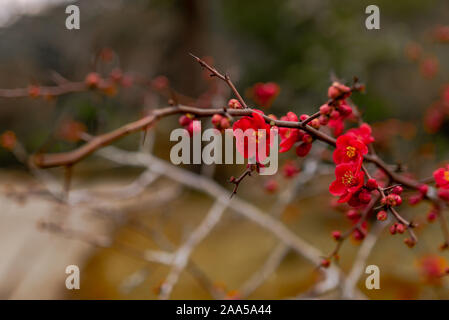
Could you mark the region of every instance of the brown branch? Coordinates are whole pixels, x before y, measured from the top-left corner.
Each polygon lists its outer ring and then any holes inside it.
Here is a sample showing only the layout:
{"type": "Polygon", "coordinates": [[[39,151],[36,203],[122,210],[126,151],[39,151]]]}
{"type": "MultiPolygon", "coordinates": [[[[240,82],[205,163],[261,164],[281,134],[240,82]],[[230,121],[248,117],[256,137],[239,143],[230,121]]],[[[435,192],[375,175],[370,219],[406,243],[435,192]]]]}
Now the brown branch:
{"type": "MultiPolygon", "coordinates": [[[[154,124],[158,120],[164,117],[175,114],[186,113],[193,114],[198,117],[206,117],[211,116],[217,113],[222,113],[223,109],[219,108],[213,109],[205,109],[181,105],[153,110],[151,114],[137,121],[127,124],[115,130],[105,134],[97,136],[81,147],[72,151],[68,152],[53,154],[35,154],[29,159],[37,166],[43,168],[47,168],[73,164],[78,162],[98,149],[103,147],[122,137],[134,132],[136,132],[154,124]]],[[[263,116],[267,123],[271,123],[279,127],[299,128],[306,131],[318,139],[331,145],[335,145],[335,139],[307,125],[303,125],[302,122],[294,122],[278,120],[274,120],[265,115],[263,116]]],[[[253,113],[252,109],[229,109],[227,112],[232,116],[249,116],[253,113]]]]}
{"type": "MultiPolygon", "coordinates": [[[[54,86],[31,86],[38,89],[38,96],[42,96],[46,97],[57,96],[69,93],[80,92],[85,91],[89,89],[85,82],[79,81],[81,82],[67,82],[54,86]]],[[[30,95],[30,88],[0,89],[0,97],[8,98],[12,98],[29,97],[30,95]]]]}
{"type": "Polygon", "coordinates": [[[230,177],[229,182],[234,184],[234,188],[232,193],[231,195],[231,199],[237,192],[238,188],[240,184],[246,176],[251,176],[252,171],[254,170],[253,165],[248,165],[248,166],[242,174],[237,178],[236,178],[233,176],[230,177]]]}
{"type": "Polygon", "coordinates": [[[224,75],[220,73],[214,68],[210,66],[203,60],[196,56],[191,53],[189,53],[201,66],[205,68],[211,72],[211,76],[215,76],[222,80],[226,82],[229,87],[230,87],[234,94],[242,105],[243,107],[247,109],[248,107],[244,100],[234,85],[230,78],[227,74],[224,75]]]}

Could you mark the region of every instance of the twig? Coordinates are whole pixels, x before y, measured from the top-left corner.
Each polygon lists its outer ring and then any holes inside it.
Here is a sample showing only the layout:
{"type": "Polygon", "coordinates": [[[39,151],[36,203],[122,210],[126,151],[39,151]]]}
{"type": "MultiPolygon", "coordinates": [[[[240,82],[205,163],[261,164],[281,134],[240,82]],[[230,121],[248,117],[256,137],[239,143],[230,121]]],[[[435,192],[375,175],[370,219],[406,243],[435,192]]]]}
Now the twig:
{"type": "Polygon", "coordinates": [[[227,74],[223,75],[216,70],[216,69],[210,66],[203,60],[196,56],[191,53],[189,53],[201,66],[205,68],[211,72],[211,76],[215,76],[222,80],[226,82],[227,84],[231,89],[239,101],[246,110],[248,107],[236,88],[230,78],[227,74]]]}

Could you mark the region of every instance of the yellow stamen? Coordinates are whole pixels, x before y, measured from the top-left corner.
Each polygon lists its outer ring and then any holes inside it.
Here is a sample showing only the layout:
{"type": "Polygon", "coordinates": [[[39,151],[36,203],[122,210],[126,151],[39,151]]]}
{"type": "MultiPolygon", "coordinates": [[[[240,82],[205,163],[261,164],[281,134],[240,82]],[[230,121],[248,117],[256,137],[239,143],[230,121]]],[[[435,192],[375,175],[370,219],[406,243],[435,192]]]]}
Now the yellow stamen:
{"type": "Polygon", "coordinates": [[[352,172],[350,171],[346,171],[343,176],[342,179],[342,183],[346,186],[352,186],[355,182],[355,178],[352,172]]]}
{"type": "Polygon", "coordinates": [[[444,171],[444,179],[447,181],[449,181],[449,171],[444,171]]]}
{"type": "Polygon", "coordinates": [[[356,154],[356,148],[351,146],[347,146],[349,147],[346,147],[346,154],[349,158],[353,158],[356,154]]]}

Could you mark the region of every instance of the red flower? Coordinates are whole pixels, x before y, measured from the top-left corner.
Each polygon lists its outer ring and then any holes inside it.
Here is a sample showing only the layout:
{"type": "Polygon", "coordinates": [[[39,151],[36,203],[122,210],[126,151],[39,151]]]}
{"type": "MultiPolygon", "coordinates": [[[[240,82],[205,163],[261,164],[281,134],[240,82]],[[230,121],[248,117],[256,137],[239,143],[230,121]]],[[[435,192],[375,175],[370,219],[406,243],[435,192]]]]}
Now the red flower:
{"type": "Polygon", "coordinates": [[[346,134],[339,137],[336,142],[336,148],[333,154],[333,159],[336,164],[349,163],[356,166],[357,170],[359,170],[362,164],[363,160],[363,155],[367,154],[368,150],[365,144],[351,135],[346,134]]]}
{"type": "Polygon", "coordinates": [[[335,172],[336,180],[332,182],[329,188],[330,193],[336,196],[340,196],[339,203],[348,202],[354,194],[362,188],[364,183],[364,173],[361,171],[354,171],[353,165],[348,163],[337,165],[335,172]]]}
{"type": "MultiPolygon", "coordinates": [[[[282,127],[280,128],[279,129],[279,134],[281,138],[281,140],[279,152],[285,152],[289,150],[290,150],[294,143],[301,139],[302,133],[299,129],[293,128],[288,128],[282,127]]],[[[286,116],[280,118],[284,121],[298,122],[298,118],[296,114],[292,112],[288,112],[286,116]]]]}
{"type": "Polygon", "coordinates": [[[267,83],[257,83],[253,86],[252,91],[252,95],[254,100],[260,105],[264,107],[269,107],[275,98],[276,98],[280,91],[280,87],[275,83],[273,82],[269,82],[267,83]]]}
{"type": "Polygon", "coordinates": [[[433,175],[436,182],[436,186],[440,188],[449,189],[449,165],[444,166],[446,167],[440,168],[434,171],[433,175]]]}
{"type": "Polygon", "coordinates": [[[246,158],[256,157],[256,162],[264,161],[269,154],[271,142],[270,139],[270,125],[266,123],[264,118],[261,116],[265,113],[259,110],[254,110],[251,116],[245,116],[234,123],[233,128],[234,135],[236,138],[236,145],[238,152],[242,154],[246,158]],[[265,155],[259,155],[259,153],[264,153],[258,149],[263,148],[265,144],[265,155]]]}
{"type": "Polygon", "coordinates": [[[328,123],[328,125],[332,130],[333,128],[333,135],[336,137],[340,136],[343,132],[344,128],[344,123],[342,118],[338,118],[336,119],[330,119],[328,123]]]}
{"type": "Polygon", "coordinates": [[[374,138],[372,136],[372,130],[369,124],[364,123],[358,128],[351,129],[346,132],[346,134],[352,135],[356,138],[363,142],[366,146],[367,145],[371,143],[374,142],[374,138]]]}

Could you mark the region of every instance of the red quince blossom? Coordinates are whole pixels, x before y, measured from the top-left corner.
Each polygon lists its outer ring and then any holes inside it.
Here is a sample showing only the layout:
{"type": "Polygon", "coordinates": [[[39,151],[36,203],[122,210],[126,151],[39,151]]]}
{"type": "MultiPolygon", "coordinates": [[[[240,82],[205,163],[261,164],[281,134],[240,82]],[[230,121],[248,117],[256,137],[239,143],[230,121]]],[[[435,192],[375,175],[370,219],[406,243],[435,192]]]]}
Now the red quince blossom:
{"type": "MultiPolygon", "coordinates": [[[[301,139],[302,135],[302,131],[298,129],[294,128],[288,128],[283,127],[279,128],[279,134],[281,138],[281,140],[279,152],[283,153],[284,152],[288,152],[286,151],[290,150],[294,143],[301,139]]],[[[288,112],[286,116],[281,117],[281,120],[285,121],[298,122],[298,118],[296,114],[292,112],[288,112]]]]}
{"type": "Polygon", "coordinates": [[[270,148],[272,141],[270,141],[270,125],[266,123],[264,118],[261,116],[265,113],[259,110],[254,110],[251,116],[245,116],[234,123],[233,128],[234,135],[236,138],[236,147],[239,153],[243,155],[246,158],[256,157],[256,162],[264,161],[269,154],[270,148]],[[259,155],[259,149],[264,147],[265,144],[265,155],[259,155]],[[247,130],[252,130],[252,133],[248,136],[247,130]],[[255,148],[249,147],[254,144],[255,148]]]}
{"type": "Polygon", "coordinates": [[[349,163],[338,164],[335,170],[336,180],[332,182],[329,188],[330,193],[336,196],[340,196],[339,203],[348,202],[351,198],[354,195],[363,187],[364,181],[364,174],[362,171],[354,170],[354,166],[349,163]]]}
{"type": "Polygon", "coordinates": [[[263,107],[269,107],[278,95],[280,91],[280,86],[273,82],[268,82],[266,83],[256,83],[252,88],[252,96],[256,103],[263,107]]]}
{"type": "Polygon", "coordinates": [[[347,102],[343,99],[344,100],[339,100],[335,102],[336,106],[331,106],[327,105],[329,108],[326,107],[326,105],[322,106],[322,110],[320,107],[320,112],[322,116],[319,120],[321,124],[325,125],[326,123],[331,128],[334,136],[338,137],[343,133],[344,129],[344,120],[353,117],[353,113],[352,109],[347,102]]]}
{"type": "Polygon", "coordinates": [[[363,160],[363,155],[368,154],[368,149],[366,145],[352,135],[345,134],[339,137],[336,142],[336,148],[333,154],[333,159],[336,164],[348,163],[355,166],[356,170],[359,170],[362,164],[363,160]]]}
{"type": "Polygon", "coordinates": [[[351,135],[363,142],[366,146],[367,145],[371,143],[374,142],[374,138],[372,136],[372,131],[371,126],[365,123],[362,123],[359,128],[354,128],[347,131],[346,134],[351,135]]]}
{"type": "Polygon", "coordinates": [[[445,167],[435,170],[433,174],[436,184],[436,186],[440,188],[449,189],[449,165],[446,165],[445,167]]]}
{"type": "Polygon", "coordinates": [[[344,125],[343,120],[342,118],[339,118],[335,119],[330,119],[328,123],[328,126],[334,131],[332,131],[334,136],[336,137],[340,136],[343,133],[344,129],[344,125]]]}

